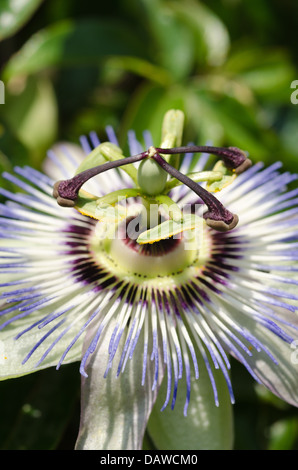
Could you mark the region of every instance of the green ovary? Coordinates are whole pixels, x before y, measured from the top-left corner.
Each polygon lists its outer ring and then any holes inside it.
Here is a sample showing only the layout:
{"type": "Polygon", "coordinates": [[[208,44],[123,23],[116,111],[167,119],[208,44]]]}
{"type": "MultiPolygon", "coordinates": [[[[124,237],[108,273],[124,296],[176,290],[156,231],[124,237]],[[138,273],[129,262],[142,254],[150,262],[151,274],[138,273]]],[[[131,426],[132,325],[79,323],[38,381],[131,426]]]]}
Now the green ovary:
{"type": "Polygon", "coordinates": [[[155,161],[150,159],[147,159],[142,161],[139,167],[138,172],[138,183],[141,189],[147,194],[151,196],[160,194],[164,191],[167,179],[167,174],[155,161]]]}

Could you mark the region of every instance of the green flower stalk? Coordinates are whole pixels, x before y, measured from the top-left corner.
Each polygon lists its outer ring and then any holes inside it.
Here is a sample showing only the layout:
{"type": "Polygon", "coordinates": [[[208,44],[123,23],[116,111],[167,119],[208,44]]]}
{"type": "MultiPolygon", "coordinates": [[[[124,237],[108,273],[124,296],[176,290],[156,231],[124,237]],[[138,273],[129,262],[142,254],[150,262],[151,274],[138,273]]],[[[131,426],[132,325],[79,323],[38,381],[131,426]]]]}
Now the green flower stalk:
{"type": "Polygon", "coordinates": [[[15,169],[16,175],[3,174],[23,191],[15,194],[1,188],[7,202],[0,207],[2,232],[0,249],[1,335],[6,358],[0,372],[3,380],[53,366],[63,369],[62,364],[78,360],[82,379],[81,420],[76,449],[141,449],[146,429],[157,449],[230,449],[233,445],[232,407],[234,397],[230,374],[230,355],[241,362],[255,379],[284,400],[297,407],[297,364],[292,360],[297,328],[297,231],[298,225],[297,190],[286,191],[287,186],[298,176],[280,172],[280,162],[264,169],[261,164],[252,165],[245,152],[234,147],[182,146],[184,115],[180,110],[170,110],[164,117],[159,145],[155,146],[148,132],[144,133],[145,149],[130,132],[131,155],[124,155],[111,128],[107,129],[109,141],[101,143],[95,133],[82,140],[84,159],[65,150],[63,165],[53,151],[49,153],[52,164],[49,176],[27,167],[15,169]],[[207,167],[209,154],[218,159],[215,165],[207,167]],[[201,155],[195,166],[190,164],[197,152],[201,155]]]}

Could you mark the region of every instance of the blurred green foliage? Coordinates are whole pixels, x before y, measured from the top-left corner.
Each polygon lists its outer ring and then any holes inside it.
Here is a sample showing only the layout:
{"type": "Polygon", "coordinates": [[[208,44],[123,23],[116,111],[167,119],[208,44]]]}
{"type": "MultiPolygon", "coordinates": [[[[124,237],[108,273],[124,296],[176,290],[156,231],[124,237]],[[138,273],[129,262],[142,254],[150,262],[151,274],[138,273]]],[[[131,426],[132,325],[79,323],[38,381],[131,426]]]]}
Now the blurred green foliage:
{"type": "MultiPolygon", "coordinates": [[[[150,128],[155,142],[159,142],[161,120],[165,111],[173,107],[183,109],[187,118],[185,140],[201,144],[236,146],[248,151],[253,161],[263,160],[268,164],[278,158],[288,170],[296,171],[298,159],[297,133],[298,125],[298,107],[291,103],[291,82],[298,78],[298,50],[296,37],[298,25],[298,3],[293,0],[282,2],[278,0],[118,0],[106,2],[63,0],[0,0],[0,52],[1,78],[5,86],[5,104],[0,104],[0,170],[11,170],[15,164],[29,164],[40,168],[48,148],[58,141],[78,142],[79,136],[94,130],[105,140],[105,125],[113,125],[122,144],[126,149],[126,132],[133,128],[141,140],[143,129],[150,128]]],[[[0,384],[1,412],[0,449],[73,449],[78,424],[79,396],[78,366],[74,365],[63,367],[59,374],[50,370],[0,384]]],[[[257,387],[237,363],[232,373],[237,403],[235,407],[235,449],[298,449],[298,412],[257,387]]]]}

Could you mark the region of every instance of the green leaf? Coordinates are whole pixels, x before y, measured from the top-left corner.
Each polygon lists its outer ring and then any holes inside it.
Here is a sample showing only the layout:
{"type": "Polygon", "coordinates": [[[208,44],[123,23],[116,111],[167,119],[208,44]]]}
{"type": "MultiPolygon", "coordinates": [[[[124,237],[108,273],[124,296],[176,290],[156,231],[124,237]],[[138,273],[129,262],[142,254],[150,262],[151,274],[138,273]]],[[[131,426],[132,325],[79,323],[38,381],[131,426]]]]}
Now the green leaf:
{"type": "Polygon", "coordinates": [[[124,57],[117,56],[119,57],[113,57],[108,60],[106,65],[109,70],[118,69],[122,71],[128,71],[141,77],[145,78],[146,80],[154,82],[159,85],[165,86],[169,86],[172,82],[171,75],[165,68],[161,67],[141,58],[136,57],[122,56],[124,57]]]}
{"type": "Polygon", "coordinates": [[[152,46],[154,57],[160,65],[170,72],[173,81],[179,81],[188,75],[191,71],[194,64],[194,56],[195,52],[194,39],[192,34],[188,27],[183,23],[178,15],[167,5],[163,2],[159,0],[142,0],[142,5],[145,9],[146,26],[150,31],[153,42],[152,46]]]}
{"type": "Polygon", "coordinates": [[[270,427],[269,434],[269,441],[268,450],[294,450],[294,445],[298,436],[298,422],[297,418],[288,418],[276,422],[270,427]]]}
{"type": "Polygon", "coordinates": [[[209,65],[216,66],[223,64],[229,51],[230,45],[230,40],[228,31],[221,19],[211,10],[201,3],[193,0],[186,0],[183,2],[169,2],[169,6],[186,25],[189,29],[193,31],[193,35],[196,40],[196,60],[200,63],[205,62],[209,65]]]}
{"type": "Polygon", "coordinates": [[[56,100],[52,84],[50,80],[45,77],[29,77],[22,82],[20,88],[9,84],[6,89],[6,102],[3,117],[7,125],[20,142],[36,156],[44,158],[45,151],[52,145],[56,138],[58,121],[58,112],[56,100]]]}
{"type": "Polygon", "coordinates": [[[214,145],[221,144],[235,146],[248,151],[252,158],[260,158],[264,159],[268,158],[268,150],[263,129],[258,120],[256,108],[247,106],[238,101],[235,97],[230,97],[222,91],[220,96],[210,90],[206,90],[203,86],[196,86],[188,90],[189,95],[187,99],[188,105],[186,113],[201,136],[203,128],[203,133],[206,139],[214,145]]]}
{"type": "MultiPolygon", "coordinates": [[[[3,171],[11,171],[14,165],[17,165],[26,162],[30,163],[30,156],[27,148],[17,139],[15,134],[14,129],[9,129],[7,125],[0,125],[0,164],[1,170],[0,174],[1,176],[3,171]]],[[[2,186],[8,184],[6,180],[2,179],[0,175],[1,185],[2,186]]]]}
{"type": "Polygon", "coordinates": [[[161,128],[164,117],[166,113],[169,109],[178,109],[184,112],[184,98],[185,90],[179,85],[174,85],[166,89],[147,82],[145,82],[137,91],[130,101],[125,113],[121,130],[121,141],[126,141],[127,130],[134,129],[138,139],[142,140],[144,128],[150,130],[153,140],[153,145],[159,146],[161,139],[161,128]]]}
{"type": "Polygon", "coordinates": [[[47,68],[78,65],[82,67],[88,65],[99,65],[102,59],[115,55],[131,55],[142,56],[143,52],[140,39],[135,36],[127,25],[115,20],[87,19],[75,21],[63,21],[50,26],[40,31],[31,37],[16,54],[11,58],[3,72],[4,80],[8,80],[14,76],[32,74],[47,68]]]}
{"type": "Polygon", "coordinates": [[[215,406],[210,379],[200,353],[197,356],[199,365],[200,375],[198,379],[191,378],[191,393],[187,416],[183,416],[184,405],[186,397],[186,381],[185,376],[180,380],[176,403],[173,411],[169,405],[162,411],[161,411],[166,395],[167,379],[163,380],[157,399],[148,423],[148,432],[153,442],[158,450],[231,450],[233,443],[233,420],[232,407],[226,385],[223,376],[219,370],[213,371],[219,395],[219,406],[215,406]]]}
{"type": "MultiPolygon", "coordinates": [[[[80,383],[80,376],[77,364],[64,367],[60,372],[52,368],[48,370],[39,372],[25,377],[3,382],[0,384],[2,400],[0,406],[2,429],[0,433],[1,450],[55,450],[60,443],[68,423],[74,411],[74,407],[78,400],[80,383]]],[[[70,448],[75,445],[72,441],[70,448]]]]}
{"type": "Polygon", "coordinates": [[[246,45],[233,51],[223,68],[223,73],[227,73],[229,77],[232,75],[237,76],[237,81],[243,83],[254,93],[263,100],[269,101],[275,103],[284,102],[288,103],[289,97],[289,85],[295,76],[296,71],[288,56],[284,51],[276,50],[267,50],[263,48],[257,48],[253,45],[246,45]]]}
{"type": "Polygon", "coordinates": [[[18,31],[30,18],[40,5],[43,0],[1,0],[0,23],[0,41],[12,35],[18,31]]]}

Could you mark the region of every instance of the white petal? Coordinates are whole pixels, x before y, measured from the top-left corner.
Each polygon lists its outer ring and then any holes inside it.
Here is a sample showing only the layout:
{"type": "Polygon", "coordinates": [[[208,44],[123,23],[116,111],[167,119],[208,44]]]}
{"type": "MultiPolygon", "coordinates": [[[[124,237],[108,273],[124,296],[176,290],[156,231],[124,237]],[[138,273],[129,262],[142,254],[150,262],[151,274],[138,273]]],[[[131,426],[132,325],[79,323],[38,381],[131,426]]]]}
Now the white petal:
{"type": "MultiPolygon", "coordinates": [[[[108,352],[110,339],[115,325],[110,325],[96,351],[91,355],[85,369],[89,377],[82,377],[82,386],[81,417],[80,429],[76,445],[76,450],[141,450],[143,438],[149,415],[156,398],[156,390],[152,392],[152,384],[149,379],[153,374],[154,364],[148,361],[145,385],[141,386],[141,379],[143,366],[142,349],[142,337],[140,337],[132,360],[127,362],[124,373],[117,376],[117,367],[125,341],[123,337],[119,345],[110,370],[106,378],[104,376],[109,358],[108,352]]],[[[90,340],[89,336],[93,336],[92,328],[86,338],[86,345],[90,340]]]]}

